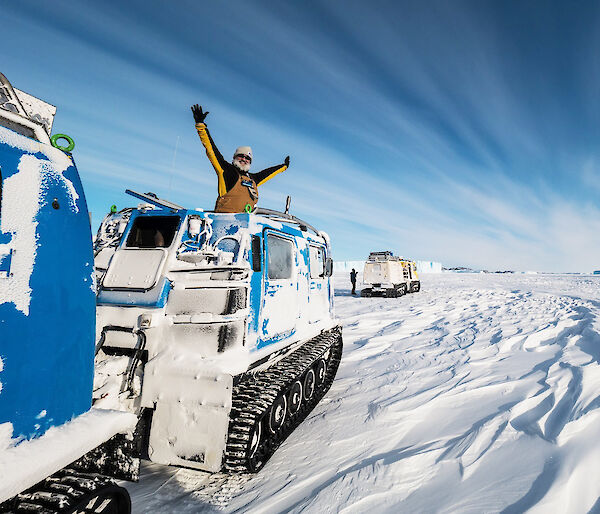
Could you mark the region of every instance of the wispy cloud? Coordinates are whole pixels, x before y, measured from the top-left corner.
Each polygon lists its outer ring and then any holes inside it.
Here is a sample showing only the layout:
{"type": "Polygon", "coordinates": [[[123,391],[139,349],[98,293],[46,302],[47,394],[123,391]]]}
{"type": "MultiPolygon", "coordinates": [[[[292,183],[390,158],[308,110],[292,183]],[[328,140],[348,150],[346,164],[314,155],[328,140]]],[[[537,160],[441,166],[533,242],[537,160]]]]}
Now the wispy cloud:
{"type": "Polygon", "coordinates": [[[291,193],[295,212],[331,233],[337,259],[361,259],[372,249],[391,249],[403,254],[490,269],[588,270],[597,268],[600,178],[597,118],[600,107],[597,97],[600,70],[595,57],[600,46],[598,6],[583,3],[566,13],[545,3],[417,2],[334,2],[314,0],[300,4],[269,1],[199,4],[195,2],[106,2],[71,8],[65,1],[47,5],[26,1],[6,6],[5,39],[14,43],[3,57],[3,71],[20,87],[59,105],[57,128],[77,137],[76,156],[96,223],[110,202],[126,202],[121,193],[125,186],[154,191],[184,205],[212,207],[216,190],[214,174],[194,131],[189,105],[200,101],[211,113],[207,121],[224,156],[240,144],[253,145],[256,169],[272,165],[291,154],[292,168],[262,187],[261,204],[280,208],[291,193]],[[57,64],[55,48],[69,48],[69,67],[57,64]]]}

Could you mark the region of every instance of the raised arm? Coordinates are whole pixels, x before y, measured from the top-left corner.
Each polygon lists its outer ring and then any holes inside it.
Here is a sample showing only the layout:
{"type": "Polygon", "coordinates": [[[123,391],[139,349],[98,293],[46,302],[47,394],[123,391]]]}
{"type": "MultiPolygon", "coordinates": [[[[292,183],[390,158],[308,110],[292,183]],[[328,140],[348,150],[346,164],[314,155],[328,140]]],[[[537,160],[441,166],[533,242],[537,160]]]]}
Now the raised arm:
{"type": "Polygon", "coordinates": [[[276,175],[286,170],[289,166],[289,156],[287,156],[282,164],[265,169],[257,173],[250,173],[250,175],[257,184],[259,186],[263,184],[272,178],[276,175]]]}
{"type": "Polygon", "coordinates": [[[219,196],[223,195],[227,192],[224,175],[224,171],[227,167],[227,163],[214,143],[210,134],[204,121],[209,112],[203,112],[201,106],[197,104],[191,107],[196,124],[196,129],[203,145],[205,148],[207,156],[218,176],[218,192],[219,196]]]}

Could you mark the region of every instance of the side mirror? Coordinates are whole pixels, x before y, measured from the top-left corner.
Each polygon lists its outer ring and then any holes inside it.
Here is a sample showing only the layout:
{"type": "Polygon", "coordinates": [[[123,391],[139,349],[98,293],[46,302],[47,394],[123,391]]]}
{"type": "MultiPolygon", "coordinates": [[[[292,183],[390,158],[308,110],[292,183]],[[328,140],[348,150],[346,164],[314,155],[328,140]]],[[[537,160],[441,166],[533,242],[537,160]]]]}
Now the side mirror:
{"type": "Polygon", "coordinates": [[[328,277],[332,276],[333,272],[333,262],[332,258],[328,257],[326,260],[325,265],[325,276],[328,277]]]}

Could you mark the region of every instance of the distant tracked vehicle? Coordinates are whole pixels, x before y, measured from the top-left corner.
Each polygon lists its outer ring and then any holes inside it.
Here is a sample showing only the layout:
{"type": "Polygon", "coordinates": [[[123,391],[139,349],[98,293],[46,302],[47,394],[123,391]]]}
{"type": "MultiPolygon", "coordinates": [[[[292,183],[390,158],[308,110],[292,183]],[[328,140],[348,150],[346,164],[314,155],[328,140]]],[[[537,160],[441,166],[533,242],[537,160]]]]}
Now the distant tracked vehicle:
{"type": "Polygon", "coordinates": [[[374,296],[397,297],[420,290],[420,283],[415,262],[401,257],[396,257],[389,251],[371,252],[365,264],[363,274],[363,283],[366,287],[361,290],[361,297],[367,297],[374,296]]]}

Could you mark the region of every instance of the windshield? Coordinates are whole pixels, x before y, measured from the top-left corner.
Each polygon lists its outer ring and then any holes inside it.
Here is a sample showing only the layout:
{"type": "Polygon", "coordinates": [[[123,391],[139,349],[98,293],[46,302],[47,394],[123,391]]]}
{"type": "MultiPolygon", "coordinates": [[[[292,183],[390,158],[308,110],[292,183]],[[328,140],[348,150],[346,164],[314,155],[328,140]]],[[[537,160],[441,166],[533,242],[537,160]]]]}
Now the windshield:
{"type": "Polygon", "coordinates": [[[138,216],[134,221],[126,242],[126,247],[149,248],[165,248],[170,246],[174,238],[180,223],[180,217],[176,216],[138,216]]]}

